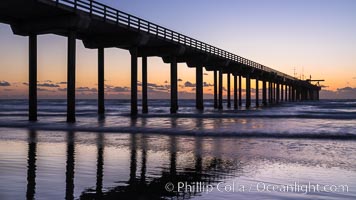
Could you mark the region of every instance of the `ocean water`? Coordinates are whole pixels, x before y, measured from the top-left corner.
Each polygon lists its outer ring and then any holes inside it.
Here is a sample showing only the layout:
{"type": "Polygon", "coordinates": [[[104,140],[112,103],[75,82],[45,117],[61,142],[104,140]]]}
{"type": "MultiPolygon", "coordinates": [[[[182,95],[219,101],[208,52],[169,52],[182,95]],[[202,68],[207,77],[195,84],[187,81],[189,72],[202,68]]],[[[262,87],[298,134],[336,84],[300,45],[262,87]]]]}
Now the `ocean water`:
{"type": "Polygon", "coordinates": [[[66,102],[62,100],[39,100],[39,122],[27,122],[27,102],[23,100],[0,100],[0,199],[177,199],[356,199],[356,100],[322,100],[318,102],[310,102],[284,103],[272,106],[240,110],[226,109],[219,111],[212,108],[212,101],[205,101],[205,112],[197,112],[193,100],[183,100],[179,102],[179,114],[169,115],[169,100],[149,100],[149,114],[140,114],[135,120],[129,117],[129,100],[106,100],[106,116],[97,117],[95,100],[77,100],[77,124],[66,124],[66,102]]]}

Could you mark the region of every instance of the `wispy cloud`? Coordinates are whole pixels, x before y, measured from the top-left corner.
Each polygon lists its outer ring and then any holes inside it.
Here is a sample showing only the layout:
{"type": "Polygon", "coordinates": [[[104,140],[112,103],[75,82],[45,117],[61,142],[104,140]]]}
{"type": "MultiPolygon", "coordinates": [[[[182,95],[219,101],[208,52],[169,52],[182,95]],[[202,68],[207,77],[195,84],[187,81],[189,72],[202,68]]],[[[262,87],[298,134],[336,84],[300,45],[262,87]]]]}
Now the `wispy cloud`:
{"type": "MultiPolygon", "coordinates": [[[[192,87],[196,87],[196,83],[192,83],[188,81],[186,81],[183,86],[182,84],[181,87],[185,87],[189,88],[192,87]]],[[[203,87],[210,87],[215,86],[213,84],[205,82],[203,82],[203,87]]]]}
{"type": "MultiPolygon", "coordinates": [[[[129,87],[125,87],[124,85],[124,87],[118,86],[109,85],[105,85],[105,91],[110,92],[118,93],[122,92],[126,92],[130,91],[130,88],[129,87]]],[[[139,85],[141,84],[139,83],[138,83],[139,85]]]]}
{"type": "Polygon", "coordinates": [[[76,88],[76,91],[83,92],[97,92],[97,89],[95,88],[83,87],[80,87],[76,88]]]}
{"type": "Polygon", "coordinates": [[[50,83],[42,83],[37,85],[40,87],[44,87],[55,88],[61,87],[59,85],[50,83]]]}
{"type": "Polygon", "coordinates": [[[55,84],[62,85],[67,84],[67,82],[63,81],[64,82],[59,82],[55,84]]]}
{"type": "Polygon", "coordinates": [[[329,99],[356,99],[356,88],[349,87],[345,87],[343,88],[339,88],[335,91],[329,90],[321,90],[320,94],[320,98],[329,99]]]}
{"type": "Polygon", "coordinates": [[[210,83],[204,82],[203,81],[203,86],[206,87],[211,87],[215,85],[210,83]]]}
{"type": "Polygon", "coordinates": [[[37,91],[42,92],[56,92],[54,90],[50,90],[45,88],[37,88],[37,91]]]}
{"type": "Polygon", "coordinates": [[[67,88],[57,88],[57,90],[63,92],[67,91],[67,88]]]}
{"type": "Polygon", "coordinates": [[[5,81],[0,81],[0,87],[7,87],[12,85],[8,82],[6,81],[5,81]]]}
{"type": "Polygon", "coordinates": [[[189,82],[191,81],[187,81],[184,83],[184,87],[196,87],[196,84],[194,83],[189,82]]]}
{"type": "Polygon", "coordinates": [[[170,90],[170,85],[161,85],[152,83],[148,83],[148,88],[152,90],[159,91],[166,91],[170,90]]]}
{"type": "Polygon", "coordinates": [[[126,92],[130,91],[130,88],[128,87],[124,87],[118,86],[116,87],[111,88],[107,91],[112,92],[126,92]]]}

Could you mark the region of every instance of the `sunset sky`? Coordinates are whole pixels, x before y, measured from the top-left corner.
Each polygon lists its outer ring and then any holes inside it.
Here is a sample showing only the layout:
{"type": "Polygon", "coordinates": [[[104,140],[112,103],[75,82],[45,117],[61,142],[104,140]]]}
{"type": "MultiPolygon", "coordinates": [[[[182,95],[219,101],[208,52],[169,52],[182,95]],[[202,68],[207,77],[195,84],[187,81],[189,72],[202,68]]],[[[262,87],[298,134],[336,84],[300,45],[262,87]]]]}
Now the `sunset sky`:
{"type": "MultiPolygon", "coordinates": [[[[311,75],[313,79],[326,79],[321,97],[336,98],[356,98],[356,1],[352,0],[245,0],[179,0],[174,1],[160,0],[98,0],[101,2],[194,38],[247,58],[298,78],[307,78],[311,75]]],[[[28,38],[20,36],[13,35],[9,25],[0,24],[0,98],[28,98],[28,38]]],[[[41,35],[38,39],[38,66],[39,98],[64,98],[66,94],[66,38],[54,35],[41,35]]],[[[130,91],[130,56],[128,51],[119,49],[110,48],[105,50],[105,62],[106,98],[127,98],[130,91]]],[[[79,98],[97,98],[97,50],[85,49],[81,41],[77,41],[77,92],[79,98]]],[[[148,62],[148,81],[150,85],[149,98],[164,98],[169,96],[169,65],[163,63],[162,59],[157,57],[149,57],[148,62]]],[[[191,98],[195,97],[194,85],[195,81],[195,70],[188,67],[184,64],[179,64],[178,70],[180,98],[191,98]]],[[[209,72],[204,72],[205,94],[212,94],[213,74],[209,72]]],[[[142,75],[139,69],[139,81],[142,75]]]]}

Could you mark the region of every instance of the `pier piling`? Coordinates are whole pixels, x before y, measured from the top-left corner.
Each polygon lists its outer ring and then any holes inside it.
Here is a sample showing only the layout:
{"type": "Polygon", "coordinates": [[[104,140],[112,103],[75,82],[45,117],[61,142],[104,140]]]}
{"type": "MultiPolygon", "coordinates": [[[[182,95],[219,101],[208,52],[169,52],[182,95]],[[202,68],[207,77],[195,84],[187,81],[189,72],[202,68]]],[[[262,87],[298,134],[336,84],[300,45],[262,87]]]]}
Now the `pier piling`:
{"type": "Polygon", "coordinates": [[[146,114],[147,112],[148,114],[148,99],[147,82],[147,56],[143,56],[142,59],[142,113],[146,114]]]}
{"type": "Polygon", "coordinates": [[[98,48],[98,114],[104,114],[105,112],[104,94],[104,48],[100,47],[102,48],[98,48]]]}
{"type": "Polygon", "coordinates": [[[204,109],[203,96],[203,68],[202,66],[198,66],[197,68],[196,66],[196,107],[198,110],[202,110],[204,109]]]}
{"type": "Polygon", "coordinates": [[[227,73],[227,108],[231,108],[231,82],[230,77],[231,79],[231,74],[229,73],[227,73]]]}
{"type": "Polygon", "coordinates": [[[130,48],[131,60],[131,116],[134,117],[138,114],[137,101],[137,74],[138,69],[137,64],[138,66],[137,55],[137,48],[135,47],[131,49],[130,48]]]}
{"type": "Polygon", "coordinates": [[[250,108],[251,104],[251,83],[250,76],[248,73],[246,76],[246,108],[250,108]]]}
{"type": "Polygon", "coordinates": [[[29,39],[29,120],[32,121],[37,121],[37,35],[35,34],[30,34],[29,39]]]}
{"type": "Polygon", "coordinates": [[[219,71],[219,96],[218,109],[223,109],[223,73],[221,68],[219,71]]]}
{"type": "Polygon", "coordinates": [[[172,113],[176,113],[178,109],[178,95],[177,78],[177,62],[176,57],[172,57],[171,62],[171,105],[170,112],[172,113]]]}
{"type": "Polygon", "coordinates": [[[75,100],[76,70],[76,34],[74,31],[70,31],[68,35],[68,47],[67,51],[68,55],[67,60],[68,58],[67,69],[67,122],[68,122],[72,123],[76,121],[75,116],[75,100]]]}
{"type": "Polygon", "coordinates": [[[214,72],[214,108],[218,108],[218,93],[217,95],[218,91],[218,87],[217,74],[217,70],[214,70],[213,74],[214,72]]]}

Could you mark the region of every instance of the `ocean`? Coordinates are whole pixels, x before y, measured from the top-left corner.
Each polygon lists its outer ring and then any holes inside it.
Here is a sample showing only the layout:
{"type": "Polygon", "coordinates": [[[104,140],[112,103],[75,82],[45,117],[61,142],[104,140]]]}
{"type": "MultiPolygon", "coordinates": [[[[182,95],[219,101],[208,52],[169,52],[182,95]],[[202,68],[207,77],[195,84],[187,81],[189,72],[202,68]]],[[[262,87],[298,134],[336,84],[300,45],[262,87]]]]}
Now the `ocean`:
{"type": "Polygon", "coordinates": [[[179,113],[174,115],[169,114],[169,100],[149,100],[149,114],[140,114],[134,119],[129,116],[130,100],[106,100],[106,116],[97,116],[97,100],[77,100],[77,122],[73,124],[66,124],[66,100],[39,100],[39,122],[31,122],[27,120],[27,100],[0,100],[0,199],[143,199],[280,199],[356,199],[356,100],[322,100],[315,102],[286,102],[276,105],[257,108],[233,110],[225,108],[221,111],[213,109],[213,102],[206,99],[204,112],[198,112],[195,108],[195,100],[179,100],[179,113]]]}

